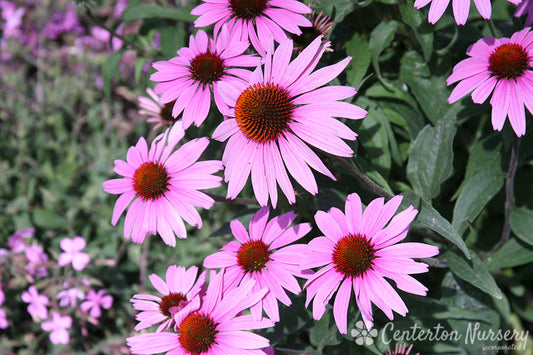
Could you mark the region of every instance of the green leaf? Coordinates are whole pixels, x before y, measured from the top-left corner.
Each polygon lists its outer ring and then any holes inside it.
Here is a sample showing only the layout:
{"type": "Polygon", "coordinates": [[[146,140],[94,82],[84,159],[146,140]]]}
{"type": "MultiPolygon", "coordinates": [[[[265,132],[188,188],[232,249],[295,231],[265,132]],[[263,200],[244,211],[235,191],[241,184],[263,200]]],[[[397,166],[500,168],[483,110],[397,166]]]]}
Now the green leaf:
{"type": "Polygon", "coordinates": [[[348,14],[354,9],[355,3],[353,0],[337,0],[333,1],[327,0],[319,0],[313,4],[312,8],[316,7],[316,11],[318,12],[322,11],[330,16],[334,16],[335,23],[341,22],[347,14],[348,14]]]}
{"type": "Polygon", "coordinates": [[[168,26],[164,27],[161,31],[160,40],[160,44],[161,50],[165,56],[171,58],[176,56],[177,50],[183,47],[184,43],[185,31],[182,24],[177,24],[173,26],[168,26]]]}
{"type": "Polygon", "coordinates": [[[454,208],[453,215],[452,224],[461,236],[465,232],[469,224],[474,221],[485,206],[502,187],[504,182],[504,174],[500,171],[489,170],[481,172],[470,179],[461,192],[454,208]]]}
{"type": "Polygon", "coordinates": [[[471,258],[469,262],[460,256],[448,250],[444,255],[447,260],[448,265],[451,271],[458,277],[466,281],[495,298],[502,299],[503,295],[502,292],[496,283],[493,277],[485,265],[475,253],[471,253],[471,258]]]}
{"type": "Polygon", "coordinates": [[[414,51],[410,51],[405,54],[401,60],[400,74],[405,83],[408,85],[424,113],[434,125],[443,117],[450,117],[445,115],[450,109],[450,105],[447,100],[451,90],[446,85],[446,77],[434,74],[418,53],[414,51]]]}
{"type": "Polygon", "coordinates": [[[106,61],[103,63],[102,70],[102,75],[104,90],[105,95],[109,98],[111,93],[111,80],[116,77],[120,74],[119,67],[122,58],[123,50],[121,50],[113,53],[108,56],[106,61]]]}
{"type": "Polygon", "coordinates": [[[320,320],[315,322],[314,326],[311,329],[309,335],[309,339],[312,345],[320,349],[328,345],[335,345],[340,344],[341,341],[338,330],[335,324],[331,320],[331,312],[326,311],[320,320]]]}
{"type": "Polygon", "coordinates": [[[489,271],[505,268],[515,267],[533,262],[533,249],[531,246],[524,244],[513,238],[509,239],[503,246],[484,260],[484,264],[489,271]]]}
{"type": "Polygon", "coordinates": [[[459,248],[467,258],[470,258],[470,254],[466,245],[461,237],[449,222],[445,218],[440,215],[438,211],[433,208],[428,202],[421,200],[420,211],[417,216],[416,221],[422,225],[436,232],[459,248]]]}
{"type": "Polygon", "coordinates": [[[32,213],[33,220],[36,226],[46,229],[53,229],[60,228],[65,226],[65,221],[54,211],[50,209],[35,209],[32,213]]]}
{"type": "Polygon", "coordinates": [[[430,59],[433,49],[433,30],[432,25],[429,24],[423,11],[414,8],[414,2],[411,0],[407,0],[407,2],[399,6],[400,12],[403,22],[410,26],[414,32],[415,36],[423,51],[426,63],[430,59]]]}
{"type": "Polygon", "coordinates": [[[361,81],[367,73],[371,60],[370,48],[366,39],[362,37],[356,32],[351,39],[345,43],[346,51],[347,54],[353,57],[346,69],[346,74],[347,82],[352,86],[358,89],[361,84],[361,81]]]}
{"type": "Polygon", "coordinates": [[[137,20],[153,18],[164,19],[179,20],[190,23],[194,22],[196,17],[190,14],[190,9],[185,7],[181,7],[177,9],[173,9],[165,7],[161,7],[156,5],[142,4],[134,4],[127,7],[122,14],[121,17],[122,22],[131,22],[137,20]]]}
{"type": "Polygon", "coordinates": [[[407,169],[407,177],[416,192],[424,199],[429,201],[440,193],[440,187],[443,182],[451,176],[453,168],[453,142],[456,131],[456,120],[450,118],[440,120],[435,128],[428,125],[420,132],[412,145],[410,149],[409,158],[407,169]]]}
{"type": "Polygon", "coordinates": [[[366,152],[365,156],[371,163],[373,168],[383,176],[388,177],[391,166],[391,154],[389,149],[387,133],[385,130],[378,113],[374,109],[370,109],[365,119],[361,121],[361,126],[359,130],[361,136],[366,138],[360,143],[366,152]]]}
{"type": "Polygon", "coordinates": [[[395,35],[396,30],[399,25],[397,21],[392,20],[387,22],[382,22],[377,26],[374,29],[371,33],[369,41],[369,45],[372,56],[372,63],[379,79],[383,80],[380,69],[379,62],[379,58],[382,51],[390,45],[395,35]]]}
{"type": "Polygon", "coordinates": [[[502,158],[501,153],[502,140],[500,136],[495,135],[475,142],[469,155],[464,179],[460,186],[452,198],[453,200],[457,198],[464,187],[469,180],[480,172],[488,170],[500,170],[502,158]]]}
{"type": "Polygon", "coordinates": [[[513,206],[510,211],[510,219],[511,229],[516,236],[523,241],[529,244],[529,245],[533,245],[533,211],[530,210],[524,207],[519,207],[513,206]]]}

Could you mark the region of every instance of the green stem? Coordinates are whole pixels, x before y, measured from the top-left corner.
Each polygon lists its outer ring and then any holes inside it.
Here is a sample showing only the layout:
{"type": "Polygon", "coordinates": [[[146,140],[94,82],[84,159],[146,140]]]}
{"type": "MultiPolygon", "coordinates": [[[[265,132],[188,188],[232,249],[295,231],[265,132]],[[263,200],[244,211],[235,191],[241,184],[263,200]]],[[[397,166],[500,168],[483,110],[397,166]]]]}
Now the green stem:
{"type": "Polygon", "coordinates": [[[495,38],[499,37],[497,33],[497,31],[493,21],[490,19],[488,19],[487,22],[489,26],[491,32],[494,38],[495,36],[495,38]]]}
{"type": "Polygon", "coordinates": [[[209,193],[205,193],[209,196],[215,200],[215,201],[220,202],[231,204],[248,205],[259,205],[259,203],[254,199],[238,198],[232,199],[228,199],[222,196],[209,193]]]}
{"type": "Polygon", "coordinates": [[[352,175],[354,176],[372,191],[379,195],[384,197],[388,200],[394,197],[394,195],[390,193],[383,188],[363,173],[354,163],[350,158],[350,160],[340,157],[326,153],[332,160],[336,162],[348,171],[352,175]]]}
{"type": "Polygon", "coordinates": [[[506,195],[504,207],[504,224],[501,239],[494,249],[494,251],[498,249],[509,240],[511,232],[510,221],[510,212],[511,208],[515,203],[514,184],[514,180],[516,172],[518,166],[519,144],[520,142],[518,137],[513,134],[513,138],[511,150],[511,154],[510,161],[505,183],[505,191],[506,195]]]}

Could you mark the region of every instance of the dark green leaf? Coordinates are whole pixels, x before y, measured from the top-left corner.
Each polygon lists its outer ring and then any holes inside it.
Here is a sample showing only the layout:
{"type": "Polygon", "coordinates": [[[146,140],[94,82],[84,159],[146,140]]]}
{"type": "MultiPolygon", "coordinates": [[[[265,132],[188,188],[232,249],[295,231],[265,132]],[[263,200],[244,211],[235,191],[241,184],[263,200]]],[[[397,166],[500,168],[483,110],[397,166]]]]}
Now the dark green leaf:
{"type": "Polygon", "coordinates": [[[500,171],[488,170],[479,173],[469,180],[460,194],[455,206],[453,214],[452,224],[461,236],[465,231],[469,224],[473,222],[485,206],[502,187],[504,182],[504,174],[500,171]]]}
{"type": "Polygon", "coordinates": [[[425,13],[419,10],[414,8],[414,2],[411,0],[407,0],[407,2],[399,6],[400,13],[402,17],[403,22],[410,26],[414,32],[417,40],[422,48],[426,63],[430,59],[433,48],[433,28],[427,21],[425,13]]]}
{"type": "Polygon", "coordinates": [[[369,45],[366,39],[362,37],[356,32],[351,39],[345,43],[346,51],[347,54],[353,57],[346,70],[347,82],[357,89],[361,85],[361,81],[365,75],[371,62],[371,55],[369,45]]]}
{"type": "Polygon", "coordinates": [[[182,24],[175,24],[177,25],[164,27],[161,31],[160,40],[160,44],[161,50],[165,56],[171,58],[176,56],[177,50],[183,47],[184,43],[185,31],[182,24]]]}
{"type": "Polygon", "coordinates": [[[32,213],[33,220],[36,226],[46,229],[53,229],[60,228],[65,226],[65,221],[59,216],[57,212],[50,209],[35,209],[32,213]]]}
{"type": "Polygon", "coordinates": [[[448,251],[444,255],[452,272],[460,278],[470,283],[481,290],[500,300],[503,296],[502,292],[496,283],[489,271],[484,264],[475,253],[470,253],[471,257],[470,262],[466,260],[454,252],[448,251]]]}
{"type": "Polygon", "coordinates": [[[505,243],[502,247],[484,260],[484,264],[489,271],[505,268],[508,268],[526,264],[533,262],[533,249],[532,247],[522,243],[512,237],[510,240],[505,243]]]}
{"type": "Polygon", "coordinates": [[[372,54],[372,63],[375,71],[380,79],[382,79],[379,63],[379,58],[382,51],[390,45],[395,35],[396,30],[399,25],[399,23],[393,20],[386,22],[381,22],[379,25],[375,27],[370,36],[369,44],[370,50],[372,54]]]}
{"type": "Polygon", "coordinates": [[[533,211],[530,210],[524,207],[519,208],[517,207],[512,207],[510,213],[510,220],[511,228],[514,234],[520,239],[530,245],[533,245],[533,211]]]}
{"type": "Polygon", "coordinates": [[[122,22],[129,22],[142,19],[156,18],[163,19],[168,19],[179,20],[191,23],[197,18],[190,14],[190,9],[182,7],[175,9],[146,4],[135,4],[127,7],[122,14],[121,18],[122,22]]]}
{"type": "Polygon", "coordinates": [[[452,147],[456,131],[456,119],[443,119],[438,122],[436,127],[426,126],[418,135],[410,150],[409,159],[407,169],[407,177],[411,183],[415,191],[424,199],[429,201],[440,193],[440,187],[443,182],[450,177],[452,173],[453,153],[452,147]]]}
{"type": "Polygon", "coordinates": [[[341,341],[337,327],[331,319],[331,312],[327,310],[319,321],[315,321],[314,326],[310,329],[309,337],[311,344],[320,349],[328,345],[335,345],[340,344],[341,341]]]}
{"type": "Polygon", "coordinates": [[[378,113],[374,109],[370,109],[366,117],[362,121],[359,133],[364,139],[360,143],[365,150],[365,156],[371,163],[374,169],[378,171],[382,176],[387,177],[391,167],[391,156],[389,148],[387,135],[378,113]]]}
{"type": "Polygon", "coordinates": [[[438,76],[431,72],[428,66],[417,52],[411,51],[405,54],[401,61],[400,73],[403,80],[408,85],[423,111],[430,121],[435,124],[444,117],[450,117],[445,115],[450,109],[450,105],[447,100],[451,90],[446,86],[446,77],[442,76],[438,76]]]}
{"type": "Polygon", "coordinates": [[[439,212],[432,207],[428,202],[422,200],[420,206],[420,211],[417,216],[416,221],[426,227],[436,232],[457,246],[464,254],[468,258],[470,258],[470,254],[466,245],[461,237],[449,222],[439,214],[439,212]]]}

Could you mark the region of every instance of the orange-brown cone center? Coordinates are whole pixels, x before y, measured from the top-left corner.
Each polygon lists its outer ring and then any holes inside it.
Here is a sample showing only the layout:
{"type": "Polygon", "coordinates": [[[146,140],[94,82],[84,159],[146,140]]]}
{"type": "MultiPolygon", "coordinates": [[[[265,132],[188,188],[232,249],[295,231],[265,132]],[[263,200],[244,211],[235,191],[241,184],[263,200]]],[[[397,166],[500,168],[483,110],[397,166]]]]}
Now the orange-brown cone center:
{"type": "Polygon", "coordinates": [[[263,269],[269,260],[270,252],[267,245],[262,241],[258,240],[256,241],[252,241],[242,244],[237,253],[238,264],[247,272],[259,271],[263,269]]]}
{"type": "Polygon", "coordinates": [[[529,58],[527,53],[521,45],[517,44],[503,44],[496,48],[489,57],[489,70],[492,74],[497,76],[501,79],[510,79],[519,77],[524,74],[525,70],[527,70],[529,66],[529,58]]]}
{"type": "Polygon", "coordinates": [[[349,235],[340,239],[335,246],[333,254],[333,261],[335,269],[347,277],[352,277],[359,276],[363,274],[372,267],[372,262],[375,257],[375,251],[373,245],[367,240],[365,236],[357,235],[349,235]]]}

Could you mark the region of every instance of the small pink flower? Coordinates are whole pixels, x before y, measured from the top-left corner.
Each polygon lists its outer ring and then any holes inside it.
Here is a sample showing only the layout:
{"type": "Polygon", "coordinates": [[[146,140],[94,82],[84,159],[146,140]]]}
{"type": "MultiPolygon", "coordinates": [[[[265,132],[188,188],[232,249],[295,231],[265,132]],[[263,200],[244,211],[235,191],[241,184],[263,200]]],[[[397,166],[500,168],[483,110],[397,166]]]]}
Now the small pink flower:
{"type": "Polygon", "coordinates": [[[292,211],[268,220],[269,214],[269,207],[262,207],[253,217],[249,224],[249,233],[239,220],[233,220],[230,224],[232,232],[237,241],[230,242],[218,252],[208,256],[204,261],[204,267],[211,268],[225,268],[224,275],[224,286],[226,290],[252,279],[257,281],[252,291],[258,291],[263,288],[270,289],[264,298],[251,308],[252,315],[258,320],[262,317],[263,308],[270,319],[276,323],[280,320],[277,300],[289,307],[291,301],[285,290],[297,294],[302,291],[294,276],[306,277],[299,269],[299,258],[307,252],[307,245],[299,244],[287,245],[298,240],[307,234],[311,229],[311,224],[305,223],[290,226],[297,215],[292,211]]]}
{"type": "Polygon", "coordinates": [[[10,236],[8,240],[7,245],[13,253],[17,254],[23,252],[27,246],[27,242],[24,240],[32,238],[35,232],[35,227],[29,227],[31,228],[26,228],[15,232],[14,234],[10,236]]]}
{"type": "Polygon", "coordinates": [[[45,277],[47,274],[46,266],[42,265],[48,262],[48,257],[41,246],[37,245],[31,245],[33,246],[26,247],[24,251],[25,255],[28,260],[28,263],[25,268],[31,276],[36,274],[41,277],[45,277]]]}
{"type": "Polygon", "coordinates": [[[70,263],[72,263],[73,268],[78,271],[83,270],[90,260],[89,254],[80,251],[86,247],[86,242],[84,238],[80,237],[71,238],[64,238],[60,243],[60,247],[65,251],[59,255],[58,262],[59,266],[64,266],[70,263]]]}
{"type": "Polygon", "coordinates": [[[518,138],[526,133],[526,119],[524,106],[533,114],[533,59],[533,33],[529,27],[515,33],[509,38],[502,38],[498,39],[490,37],[482,38],[468,48],[466,54],[470,57],[456,64],[447,80],[448,85],[459,82],[448,98],[448,103],[454,103],[471,92],[473,103],[482,104],[492,94],[490,101],[492,108],[492,125],[494,130],[501,131],[507,117],[518,138]]]}
{"type": "Polygon", "coordinates": [[[9,323],[7,319],[7,315],[5,311],[2,309],[0,309],[0,329],[6,329],[9,325],[9,323]]]}
{"type": "Polygon", "coordinates": [[[159,332],[169,328],[176,323],[180,323],[183,318],[200,307],[200,293],[204,291],[206,272],[202,272],[196,280],[198,267],[192,266],[188,269],[181,266],[172,265],[167,269],[165,281],[155,274],[149,276],[151,283],[163,296],[161,297],[145,294],[137,294],[130,300],[133,304],[134,309],[142,311],[135,316],[139,322],[135,328],[138,331],[159,323],[161,323],[155,332],[159,332]]]}
{"type": "Polygon", "coordinates": [[[76,308],[77,304],[77,300],[83,300],[85,296],[85,295],[82,291],[75,287],[71,287],[73,288],[65,289],[63,290],[58,293],[56,297],[60,300],[59,302],[59,306],[61,307],[65,307],[70,305],[70,307],[75,308],[76,308]]]}
{"type": "Polygon", "coordinates": [[[72,326],[72,320],[70,316],[62,316],[57,312],[55,311],[51,313],[51,320],[43,322],[41,326],[44,331],[49,331],[51,332],[49,336],[50,340],[53,344],[68,344],[69,340],[69,334],[67,330],[72,326]]]}
{"type": "Polygon", "coordinates": [[[366,327],[370,329],[372,325],[372,303],[382,310],[389,319],[393,320],[393,311],[403,316],[409,311],[399,295],[385,278],[394,281],[397,287],[403,291],[419,295],[426,295],[427,288],[409,275],[428,272],[428,264],[414,261],[413,258],[425,258],[438,254],[438,248],[428,244],[412,242],[400,243],[407,235],[409,226],[418,211],[411,206],[393,217],[402,200],[403,196],[396,196],[386,203],[380,198],[371,201],[363,212],[360,197],[354,192],[346,198],[345,214],[337,208],[331,208],[328,212],[318,211],[314,218],[323,235],[310,241],[309,248],[300,267],[304,269],[323,266],[319,271],[309,278],[305,286],[307,293],[306,307],[313,298],[313,318],[318,321],[322,316],[331,297],[336,293],[333,309],[335,321],[341,334],[347,334],[347,315],[352,289],[355,295],[355,299],[366,327]]]}
{"type": "Polygon", "coordinates": [[[113,303],[113,299],[111,295],[106,295],[106,291],[102,289],[97,292],[91,289],[88,293],[86,297],[84,302],[80,306],[81,310],[86,313],[89,312],[89,315],[94,318],[99,318],[101,315],[101,307],[105,309],[110,309],[113,303]]]}
{"type": "Polygon", "coordinates": [[[247,330],[268,328],[274,325],[272,321],[266,318],[259,320],[250,315],[242,315],[242,311],[252,306],[262,299],[266,293],[266,289],[256,292],[251,292],[256,281],[252,280],[236,288],[223,292],[223,273],[216,274],[212,272],[210,278],[209,286],[203,299],[201,308],[185,317],[180,324],[177,324],[177,332],[160,332],[142,334],[125,339],[133,354],[151,354],[165,352],[172,354],[265,354],[264,348],[269,347],[269,340],[260,335],[249,332],[247,330]]]}
{"type": "Polygon", "coordinates": [[[31,316],[41,320],[46,319],[48,315],[48,311],[46,307],[48,305],[49,301],[48,297],[44,295],[40,295],[37,290],[35,286],[30,286],[28,290],[23,292],[21,296],[22,300],[26,303],[29,303],[27,309],[31,316]]]}

